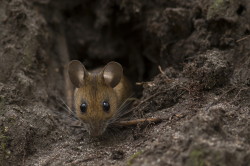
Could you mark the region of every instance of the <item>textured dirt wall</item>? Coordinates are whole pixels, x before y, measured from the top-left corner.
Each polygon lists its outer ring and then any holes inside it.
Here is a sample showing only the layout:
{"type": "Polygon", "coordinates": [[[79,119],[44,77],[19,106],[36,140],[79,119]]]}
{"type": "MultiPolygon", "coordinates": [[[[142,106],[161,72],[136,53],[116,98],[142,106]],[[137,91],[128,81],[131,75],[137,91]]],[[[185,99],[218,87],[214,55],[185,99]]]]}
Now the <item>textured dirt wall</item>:
{"type": "Polygon", "coordinates": [[[250,110],[249,106],[250,96],[250,58],[249,54],[250,28],[250,3],[246,0],[196,0],[168,0],[147,1],[141,0],[104,1],[80,0],[73,1],[61,0],[0,0],[0,135],[0,165],[249,165],[250,161],[250,110]],[[73,59],[81,60],[90,69],[104,64],[112,60],[118,61],[124,66],[125,72],[133,82],[140,82],[140,86],[135,86],[136,92],[142,89],[141,96],[133,105],[131,109],[134,113],[131,119],[146,117],[160,117],[164,120],[158,124],[143,124],[133,127],[114,129],[100,138],[90,138],[84,129],[74,127],[78,122],[67,110],[65,103],[71,105],[71,86],[67,81],[66,67],[68,62],[73,59]]]}

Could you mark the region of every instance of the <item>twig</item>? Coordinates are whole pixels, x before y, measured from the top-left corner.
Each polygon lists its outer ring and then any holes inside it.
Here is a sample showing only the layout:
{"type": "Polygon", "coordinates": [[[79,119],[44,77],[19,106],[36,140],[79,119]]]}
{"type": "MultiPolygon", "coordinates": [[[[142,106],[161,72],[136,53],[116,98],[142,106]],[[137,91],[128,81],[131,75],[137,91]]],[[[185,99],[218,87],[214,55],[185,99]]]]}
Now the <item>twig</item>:
{"type": "Polygon", "coordinates": [[[144,122],[151,123],[159,123],[163,120],[159,118],[144,118],[142,119],[138,119],[127,121],[121,121],[114,123],[114,125],[119,126],[132,126],[136,125],[140,123],[146,123],[144,122]]]}
{"type": "Polygon", "coordinates": [[[236,41],[237,43],[247,39],[250,37],[250,35],[248,35],[236,41]]]}

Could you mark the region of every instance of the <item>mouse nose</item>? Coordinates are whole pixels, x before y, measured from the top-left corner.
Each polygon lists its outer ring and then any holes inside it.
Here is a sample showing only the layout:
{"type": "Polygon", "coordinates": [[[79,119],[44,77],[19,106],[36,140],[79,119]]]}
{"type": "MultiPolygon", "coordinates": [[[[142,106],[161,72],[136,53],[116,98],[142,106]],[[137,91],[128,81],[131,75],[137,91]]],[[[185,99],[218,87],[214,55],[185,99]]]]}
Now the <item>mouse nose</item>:
{"type": "Polygon", "coordinates": [[[91,137],[92,136],[96,137],[102,135],[105,131],[107,127],[108,123],[106,121],[102,120],[91,120],[93,121],[89,121],[88,126],[89,126],[88,129],[87,129],[91,137]]]}
{"type": "Polygon", "coordinates": [[[105,130],[104,125],[101,123],[93,123],[95,124],[91,124],[89,130],[90,137],[91,136],[96,137],[102,135],[105,130]]]}
{"type": "Polygon", "coordinates": [[[90,136],[95,137],[97,137],[103,134],[104,133],[100,131],[102,130],[96,129],[92,130],[89,131],[90,136]]]}

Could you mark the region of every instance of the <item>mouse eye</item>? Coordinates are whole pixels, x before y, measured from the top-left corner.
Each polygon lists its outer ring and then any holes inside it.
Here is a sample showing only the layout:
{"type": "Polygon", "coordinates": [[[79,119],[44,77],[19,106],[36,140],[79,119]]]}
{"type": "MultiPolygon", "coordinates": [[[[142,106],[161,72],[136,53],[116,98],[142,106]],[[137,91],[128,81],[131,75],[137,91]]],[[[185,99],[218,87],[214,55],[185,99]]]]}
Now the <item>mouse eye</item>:
{"type": "Polygon", "coordinates": [[[103,110],[106,112],[108,112],[110,108],[110,106],[109,102],[105,101],[103,103],[103,110]]]}
{"type": "Polygon", "coordinates": [[[85,113],[87,110],[87,104],[88,103],[84,102],[80,105],[80,109],[82,113],[85,113]]]}

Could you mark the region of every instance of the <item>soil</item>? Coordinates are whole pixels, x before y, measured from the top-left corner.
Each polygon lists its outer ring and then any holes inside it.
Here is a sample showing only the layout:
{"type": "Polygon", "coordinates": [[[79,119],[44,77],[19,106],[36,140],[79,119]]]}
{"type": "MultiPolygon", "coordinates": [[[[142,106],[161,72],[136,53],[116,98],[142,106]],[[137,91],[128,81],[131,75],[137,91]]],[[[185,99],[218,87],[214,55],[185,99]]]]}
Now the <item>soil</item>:
{"type": "Polygon", "coordinates": [[[250,165],[250,28],[250,2],[246,0],[158,0],[154,1],[136,0],[132,1],[128,0],[117,1],[77,0],[73,1],[59,0],[2,0],[0,7],[0,140],[0,164],[5,166],[12,165],[109,165],[172,165],[201,166],[220,165],[231,166],[240,165],[245,166],[250,165]],[[103,65],[112,60],[120,62],[124,67],[125,73],[135,85],[136,100],[130,109],[133,115],[125,118],[133,119],[150,117],[163,119],[161,123],[139,124],[137,126],[117,128],[112,126],[102,137],[94,138],[90,137],[83,127],[76,127],[80,123],[69,110],[72,106],[72,87],[67,76],[67,65],[69,61],[77,58],[89,69],[103,65]]]}

